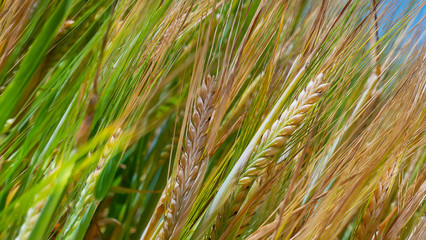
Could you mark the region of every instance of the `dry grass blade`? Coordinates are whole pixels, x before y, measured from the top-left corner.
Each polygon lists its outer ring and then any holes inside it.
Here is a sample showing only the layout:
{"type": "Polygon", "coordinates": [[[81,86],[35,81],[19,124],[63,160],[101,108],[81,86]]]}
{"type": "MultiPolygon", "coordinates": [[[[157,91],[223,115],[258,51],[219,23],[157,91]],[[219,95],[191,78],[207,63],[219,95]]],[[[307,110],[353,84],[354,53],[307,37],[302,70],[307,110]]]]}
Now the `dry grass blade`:
{"type": "Polygon", "coordinates": [[[416,181],[407,191],[401,201],[403,207],[398,211],[398,206],[396,206],[379,228],[382,229],[386,226],[389,220],[397,213],[396,217],[393,220],[385,234],[383,236],[384,239],[398,239],[401,230],[411,217],[423,201],[426,194],[426,168],[424,167],[421,172],[416,181]]]}
{"type": "Polygon", "coordinates": [[[411,240],[422,239],[426,239],[426,217],[424,216],[423,216],[416,227],[415,228],[412,232],[408,239],[411,240]]]}
{"type": "MultiPolygon", "coordinates": [[[[257,229],[257,230],[246,238],[248,240],[264,239],[268,236],[272,234],[276,229],[276,227],[279,222],[279,216],[272,221],[272,222],[265,224],[257,229]]],[[[316,198],[309,200],[309,202],[303,206],[293,210],[293,214],[292,212],[293,217],[300,217],[304,210],[305,211],[310,207],[314,206],[316,202],[326,195],[327,195],[328,192],[326,192],[321,195],[316,197],[316,198]]],[[[276,214],[283,205],[284,201],[282,202],[281,202],[277,208],[273,213],[273,214],[277,215],[276,214]]]]}

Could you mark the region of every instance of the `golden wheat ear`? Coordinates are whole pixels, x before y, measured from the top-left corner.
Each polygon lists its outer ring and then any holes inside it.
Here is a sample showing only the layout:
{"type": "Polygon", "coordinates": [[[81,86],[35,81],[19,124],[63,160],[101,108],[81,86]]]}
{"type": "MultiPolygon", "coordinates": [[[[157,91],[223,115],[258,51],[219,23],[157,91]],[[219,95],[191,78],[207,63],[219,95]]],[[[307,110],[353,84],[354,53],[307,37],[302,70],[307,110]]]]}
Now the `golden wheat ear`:
{"type": "Polygon", "coordinates": [[[231,223],[238,212],[241,208],[251,187],[256,179],[263,174],[265,170],[273,161],[282,150],[288,140],[302,123],[306,116],[306,113],[313,108],[329,85],[328,83],[323,83],[323,74],[321,73],[313,80],[306,87],[284,112],[272,125],[270,129],[266,130],[252,155],[246,168],[241,175],[238,182],[238,186],[234,193],[232,198],[229,203],[216,219],[216,224],[213,228],[212,233],[212,239],[218,238],[231,223]]]}
{"type": "Polygon", "coordinates": [[[394,176],[395,163],[384,173],[380,179],[379,183],[372,196],[369,202],[366,210],[363,216],[360,224],[356,233],[355,239],[359,240],[366,239],[371,239],[375,233],[381,217],[384,202],[386,199],[390,185],[394,176]]]}
{"type": "Polygon", "coordinates": [[[169,203],[165,215],[163,226],[157,238],[160,239],[174,239],[178,238],[182,230],[197,193],[198,192],[197,181],[202,181],[203,170],[202,169],[206,167],[207,163],[204,158],[204,149],[206,145],[208,129],[214,112],[214,95],[215,83],[214,78],[208,75],[203,82],[197,97],[189,126],[187,130],[185,141],[185,148],[179,161],[176,174],[174,181],[169,203]]]}

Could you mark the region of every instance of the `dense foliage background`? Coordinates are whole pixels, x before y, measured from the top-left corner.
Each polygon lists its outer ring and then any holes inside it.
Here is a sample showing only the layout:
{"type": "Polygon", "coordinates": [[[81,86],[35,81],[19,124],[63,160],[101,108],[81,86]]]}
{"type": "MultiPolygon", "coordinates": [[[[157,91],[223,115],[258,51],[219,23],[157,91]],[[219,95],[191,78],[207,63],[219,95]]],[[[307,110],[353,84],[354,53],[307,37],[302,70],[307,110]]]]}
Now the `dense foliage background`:
{"type": "Polygon", "coordinates": [[[426,84],[425,1],[337,0],[202,0],[2,0],[0,5],[0,239],[324,239],[426,239],[426,157],[425,144],[426,84]]]}

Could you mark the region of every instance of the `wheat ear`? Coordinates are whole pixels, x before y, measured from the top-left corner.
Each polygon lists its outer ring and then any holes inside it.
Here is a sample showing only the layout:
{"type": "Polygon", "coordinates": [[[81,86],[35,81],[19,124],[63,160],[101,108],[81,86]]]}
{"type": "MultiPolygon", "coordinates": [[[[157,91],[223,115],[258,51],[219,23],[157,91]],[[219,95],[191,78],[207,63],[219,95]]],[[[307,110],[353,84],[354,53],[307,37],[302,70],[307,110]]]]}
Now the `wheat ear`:
{"type": "Polygon", "coordinates": [[[392,181],[395,164],[393,164],[385,173],[380,179],[379,183],[372,196],[369,202],[366,210],[363,216],[360,224],[357,230],[355,238],[360,240],[365,239],[371,239],[375,233],[380,220],[380,217],[382,213],[383,205],[385,201],[387,196],[388,190],[392,181]]]}
{"type": "Polygon", "coordinates": [[[265,201],[269,195],[274,185],[275,181],[277,177],[279,177],[275,174],[281,171],[279,170],[286,166],[287,161],[284,161],[285,157],[281,156],[275,165],[272,164],[268,166],[267,171],[266,169],[267,174],[263,174],[257,178],[255,182],[248,193],[248,196],[254,196],[258,191],[262,190],[261,196],[254,202],[252,204],[245,214],[239,229],[237,233],[237,237],[242,237],[242,235],[252,222],[251,221],[259,208],[265,201]]]}
{"type": "Polygon", "coordinates": [[[424,192],[426,192],[426,167],[423,167],[415,182],[409,187],[403,197],[386,218],[379,226],[380,235],[384,234],[383,237],[385,239],[394,239],[399,233],[402,228],[406,223],[415,211],[424,198],[424,192]],[[384,230],[389,224],[389,228],[385,233],[384,230]],[[397,216],[394,218],[395,214],[397,216]]]}
{"type": "Polygon", "coordinates": [[[177,169],[176,176],[174,180],[172,192],[170,198],[170,202],[166,211],[163,226],[158,236],[159,239],[175,239],[179,237],[180,232],[183,228],[189,211],[191,207],[198,188],[197,181],[201,181],[202,169],[206,163],[203,159],[203,154],[207,139],[207,133],[210,121],[213,115],[214,107],[214,88],[215,84],[212,77],[207,76],[203,82],[193,110],[192,117],[187,132],[185,142],[185,148],[178,164],[177,169]]]}
{"type": "MultiPolygon", "coordinates": [[[[146,227],[141,238],[139,239],[151,239],[152,235],[154,232],[164,212],[166,205],[167,199],[169,198],[170,188],[170,180],[166,185],[155,208],[151,218],[146,227]]],[[[177,139],[178,138],[173,138],[171,143],[167,144],[164,148],[160,154],[159,163],[159,164],[163,164],[167,162],[169,160],[172,150],[172,145],[177,139]]]]}
{"type": "Polygon", "coordinates": [[[45,198],[35,204],[34,207],[30,208],[27,213],[25,220],[21,227],[18,235],[16,239],[19,240],[24,240],[29,239],[32,230],[35,225],[46,202],[45,198]]]}
{"type": "Polygon", "coordinates": [[[218,217],[212,233],[212,239],[220,235],[230,224],[241,207],[245,199],[250,188],[256,179],[263,173],[265,169],[282,149],[288,139],[295,131],[305,118],[307,113],[319,99],[328,86],[328,83],[323,83],[323,74],[321,74],[309,83],[305,89],[300,93],[298,97],[289,107],[273,124],[270,129],[266,130],[252,155],[244,172],[242,173],[238,182],[238,186],[234,193],[229,205],[225,207],[227,210],[222,211],[218,217]]]}
{"type": "Polygon", "coordinates": [[[96,168],[87,178],[85,182],[84,187],[81,191],[79,195],[74,209],[83,209],[83,212],[78,211],[74,211],[69,218],[71,220],[66,223],[64,234],[68,239],[74,233],[86,210],[90,203],[94,202],[95,200],[93,193],[95,188],[95,186],[100,174],[104,168],[106,164],[113,155],[113,146],[122,133],[122,131],[119,127],[114,134],[110,137],[105,146],[103,150],[102,155],[97,164],[96,168]]]}

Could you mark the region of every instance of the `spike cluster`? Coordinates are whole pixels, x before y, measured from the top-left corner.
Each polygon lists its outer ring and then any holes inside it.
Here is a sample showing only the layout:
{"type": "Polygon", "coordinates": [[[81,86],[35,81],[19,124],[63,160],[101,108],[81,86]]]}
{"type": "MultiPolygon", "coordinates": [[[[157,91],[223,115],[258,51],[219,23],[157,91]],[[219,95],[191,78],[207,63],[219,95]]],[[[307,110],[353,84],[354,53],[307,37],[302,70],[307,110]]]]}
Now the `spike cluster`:
{"type": "Polygon", "coordinates": [[[227,206],[228,209],[221,212],[220,216],[228,216],[221,220],[217,219],[215,228],[212,232],[212,236],[219,236],[231,222],[241,207],[247,195],[250,188],[258,177],[262,175],[268,166],[282,150],[282,148],[298,127],[303,122],[307,112],[313,108],[314,104],[318,102],[323,93],[328,87],[329,83],[322,83],[323,79],[323,74],[319,74],[314,81],[310,82],[304,90],[300,93],[298,97],[289,107],[273,124],[270,129],[266,130],[258,146],[254,151],[246,169],[240,177],[237,188],[234,193],[229,206],[227,206]]]}
{"type": "Polygon", "coordinates": [[[207,133],[210,121],[213,115],[214,107],[214,91],[215,83],[213,77],[207,76],[203,82],[192,114],[192,118],[188,128],[185,143],[185,148],[178,164],[177,171],[173,186],[170,202],[166,211],[163,226],[157,238],[160,239],[173,239],[179,236],[180,228],[176,225],[183,225],[187,214],[185,213],[192,205],[196,189],[196,179],[200,177],[201,170],[203,162],[203,154],[207,139],[207,133]]]}

